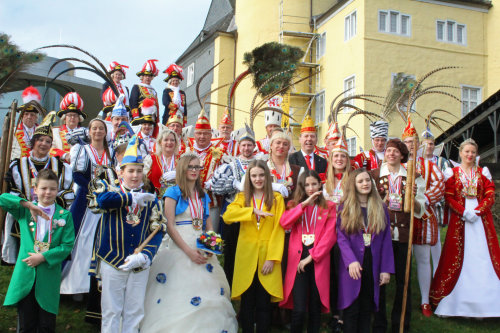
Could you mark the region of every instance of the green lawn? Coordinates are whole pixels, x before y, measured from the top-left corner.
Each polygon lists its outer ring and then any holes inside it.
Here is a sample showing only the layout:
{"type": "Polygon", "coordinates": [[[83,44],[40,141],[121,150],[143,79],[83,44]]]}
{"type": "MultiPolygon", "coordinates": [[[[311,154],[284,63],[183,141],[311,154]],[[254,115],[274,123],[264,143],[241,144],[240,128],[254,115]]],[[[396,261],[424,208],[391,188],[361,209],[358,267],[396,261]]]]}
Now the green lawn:
{"type": "MultiPolygon", "coordinates": [[[[411,332],[448,333],[453,333],[500,332],[500,319],[477,320],[461,319],[442,319],[435,316],[431,318],[426,318],[422,316],[419,308],[420,302],[420,296],[416,274],[416,270],[413,262],[412,279],[412,309],[411,332]]],[[[57,332],[72,332],[85,333],[98,332],[99,330],[83,321],[85,311],[85,307],[84,303],[73,302],[71,298],[65,298],[61,299],[60,313],[57,319],[57,332]]],[[[16,309],[3,307],[0,313],[0,332],[15,332],[16,322],[16,309]]],[[[3,302],[12,271],[12,267],[0,266],[0,302],[3,302]]],[[[388,309],[386,310],[390,313],[394,291],[394,284],[392,280],[387,291],[388,309]]],[[[325,316],[324,321],[325,328],[321,332],[329,332],[326,328],[327,316],[325,316]]],[[[286,332],[285,330],[273,329],[272,332],[286,332]]],[[[441,239],[444,240],[444,232],[441,239]]]]}

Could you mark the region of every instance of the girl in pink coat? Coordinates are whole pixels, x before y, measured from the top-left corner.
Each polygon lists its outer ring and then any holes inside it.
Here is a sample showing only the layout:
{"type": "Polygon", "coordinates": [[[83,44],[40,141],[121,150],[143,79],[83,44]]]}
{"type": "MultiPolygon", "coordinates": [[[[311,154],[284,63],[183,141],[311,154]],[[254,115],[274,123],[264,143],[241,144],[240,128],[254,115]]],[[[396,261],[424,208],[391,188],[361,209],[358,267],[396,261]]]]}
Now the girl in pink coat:
{"type": "Polygon", "coordinates": [[[308,333],[319,332],[321,312],[329,312],[330,304],[330,251],[336,241],[335,227],[336,223],[336,207],[334,203],[326,201],[321,190],[321,180],[318,174],[313,170],[306,170],[300,174],[294,198],[289,204],[289,210],[285,211],[281,218],[280,223],[284,229],[291,229],[288,251],[288,260],[284,285],[284,299],[279,306],[292,309],[291,332],[302,332],[306,310],[309,309],[308,333]]]}

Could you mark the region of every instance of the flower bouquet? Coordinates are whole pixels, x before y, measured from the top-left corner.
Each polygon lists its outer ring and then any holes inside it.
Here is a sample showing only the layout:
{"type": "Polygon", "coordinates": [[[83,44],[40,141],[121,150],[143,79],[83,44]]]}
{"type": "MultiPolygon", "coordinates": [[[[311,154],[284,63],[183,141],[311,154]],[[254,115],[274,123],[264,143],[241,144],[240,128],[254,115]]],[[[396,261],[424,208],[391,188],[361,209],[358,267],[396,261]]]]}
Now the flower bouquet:
{"type": "Polygon", "coordinates": [[[220,235],[213,231],[209,231],[200,235],[200,236],[197,240],[197,248],[202,250],[206,252],[218,255],[222,254],[223,245],[223,241],[220,235]]]}

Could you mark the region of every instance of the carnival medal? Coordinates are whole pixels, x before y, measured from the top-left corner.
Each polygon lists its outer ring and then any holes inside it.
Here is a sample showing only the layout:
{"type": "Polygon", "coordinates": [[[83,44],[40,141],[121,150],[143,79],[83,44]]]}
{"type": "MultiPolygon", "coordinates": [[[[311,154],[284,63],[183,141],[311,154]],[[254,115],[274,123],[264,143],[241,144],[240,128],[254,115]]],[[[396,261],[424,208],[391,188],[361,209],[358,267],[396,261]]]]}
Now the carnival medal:
{"type": "Polygon", "coordinates": [[[315,232],[317,217],[318,206],[316,205],[315,204],[311,215],[309,220],[308,217],[307,210],[304,210],[304,214],[302,220],[302,243],[306,246],[310,246],[314,244],[315,238],[315,232]],[[304,231],[304,219],[305,221],[306,231],[305,233],[304,231]]]}
{"type": "Polygon", "coordinates": [[[371,234],[369,233],[364,232],[363,235],[364,246],[366,247],[371,245],[371,234]]]}
{"type": "Polygon", "coordinates": [[[195,191],[195,197],[194,202],[190,197],[188,201],[192,219],[192,225],[194,229],[198,231],[202,230],[203,224],[203,205],[198,195],[198,191],[195,191]]]}
{"type": "Polygon", "coordinates": [[[397,179],[392,179],[391,175],[388,176],[389,182],[389,203],[388,208],[393,211],[402,211],[402,195],[400,194],[401,184],[402,179],[399,176],[395,178],[397,179]]]}
{"type": "MultiPolygon", "coordinates": [[[[260,205],[261,206],[257,207],[257,202],[254,195],[253,194],[252,199],[253,207],[258,209],[262,211],[263,207],[264,199],[264,192],[261,199],[260,205]]],[[[261,216],[256,215],[257,224],[257,228],[259,231],[260,227],[260,224],[261,216]]]]}

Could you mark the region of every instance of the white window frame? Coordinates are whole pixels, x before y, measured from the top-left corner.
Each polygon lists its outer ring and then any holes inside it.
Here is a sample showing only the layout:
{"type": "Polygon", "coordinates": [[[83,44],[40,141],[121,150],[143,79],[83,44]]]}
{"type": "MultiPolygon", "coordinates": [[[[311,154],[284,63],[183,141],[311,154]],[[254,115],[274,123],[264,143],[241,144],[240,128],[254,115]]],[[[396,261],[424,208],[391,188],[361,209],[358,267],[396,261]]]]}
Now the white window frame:
{"type": "MultiPolygon", "coordinates": [[[[351,97],[349,96],[354,96],[356,91],[356,75],[354,74],[344,79],[343,83],[344,89],[344,98],[351,97]],[[352,82],[352,89],[348,91],[345,91],[350,88],[350,82],[352,82]]],[[[352,108],[344,108],[343,112],[346,113],[350,113],[348,112],[354,111],[352,108]]],[[[355,101],[354,99],[349,101],[349,104],[354,105],[355,105],[355,101]]]]}
{"type": "Polygon", "coordinates": [[[461,106],[462,117],[463,117],[470,112],[480,104],[482,103],[482,87],[469,85],[462,85],[464,84],[460,85],[461,90],[461,94],[462,108],[461,106]],[[476,102],[477,104],[472,109],[470,106],[471,101],[470,98],[470,91],[472,90],[477,90],[477,98],[476,102]],[[467,88],[468,92],[467,101],[465,96],[464,95],[464,90],[467,88]]]}
{"type": "Polygon", "coordinates": [[[356,156],[357,148],[357,139],[354,135],[353,137],[347,138],[346,141],[347,146],[348,150],[348,155],[351,156],[356,156]]]}
{"type": "MultiPolygon", "coordinates": [[[[396,77],[398,73],[391,73],[391,87],[393,86],[395,77],[396,77]]],[[[414,102],[412,107],[411,109],[411,113],[415,113],[416,111],[416,102],[414,102]]],[[[410,77],[411,78],[416,79],[416,76],[412,74],[409,74],[403,73],[406,77],[410,77]]],[[[404,100],[403,103],[407,104],[407,100],[404,100]]],[[[405,110],[406,112],[406,109],[405,110]]]]}
{"type": "Polygon", "coordinates": [[[187,87],[191,86],[194,82],[194,67],[195,63],[194,62],[190,64],[187,69],[187,74],[186,87],[187,87]]]}
{"type": "Polygon", "coordinates": [[[344,19],[344,41],[348,41],[357,35],[357,10],[354,10],[354,11],[347,15],[344,19]]]}
{"type": "Polygon", "coordinates": [[[323,90],[317,94],[315,100],[315,123],[318,124],[324,121],[325,119],[325,90],[323,90]]]}
{"type": "Polygon", "coordinates": [[[403,13],[393,10],[378,10],[378,32],[384,33],[407,37],[411,37],[411,21],[412,23],[411,15],[403,13]],[[391,15],[397,15],[396,22],[396,30],[391,32],[391,15]],[[403,28],[402,23],[403,17],[409,18],[408,19],[407,29],[406,33],[402,33],[403,28]],[[384,23],[382,29],[381,15],[384,15],[384,23]]]}
{"type": "Polygon", "coordinates": [[[320,34],[317,41],[317,45],[316,60],[318,61],[325,55],[326,51],[326,32],[324,32],[320,34]]]}
{"type": "Polygon", "coordinates": [[[436,20],[436,41],[441,42],[461,45],[467,46],[467,28],[466,24],[461,23],[451,20],[436,20]],[[459,27],[462,27],[462,41],[458,41],[458,33],[459,27]],[[452,35],[450,39],[448,27],[451,23],[452,27],[452,35]],[[442,38],[439,38],[439,33],[440,25],[442,28],[442,38]]]}

